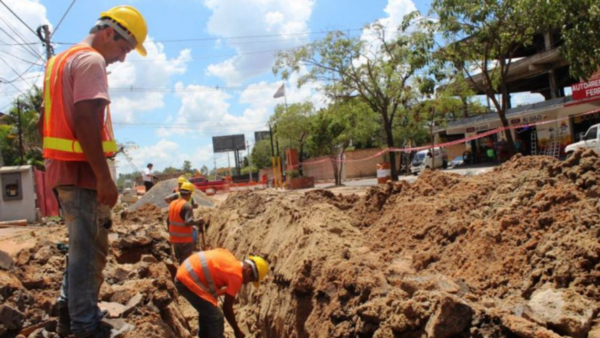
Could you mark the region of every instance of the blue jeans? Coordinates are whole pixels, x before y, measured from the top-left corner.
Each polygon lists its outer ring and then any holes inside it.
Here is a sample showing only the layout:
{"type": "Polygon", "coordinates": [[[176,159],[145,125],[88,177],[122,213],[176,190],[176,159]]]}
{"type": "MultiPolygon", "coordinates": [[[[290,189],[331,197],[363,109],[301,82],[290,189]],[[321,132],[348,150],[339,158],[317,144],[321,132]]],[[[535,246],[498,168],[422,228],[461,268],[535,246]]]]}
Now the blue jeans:
{"type": "Polygon", "coordinates": [[[76,335],[86,335],[93,332],[102,318],[102,314],[98,306],[98,299],[100,287],[104,280],[102,272],[105,266],[108,249],[108,230],[104,225],[110,222],[110,207],[99,205],[96,200],[97,195],[96,191],[72,186],[58,186],[57,190],[61,206],[69,233],[69,250],[68,267],[63,279],[59,301],[67,301],[71,322],[71,331],[76,335]]]}
{"type": "Polygon", "coordinates": [[[180,294],[199,312],[199,326],[198,337],[203,338],[224,338],[224,317],[220,308],[203,299],[190,290],[183,284],[177,280],[175,280],[175,285],[180,294]]]}

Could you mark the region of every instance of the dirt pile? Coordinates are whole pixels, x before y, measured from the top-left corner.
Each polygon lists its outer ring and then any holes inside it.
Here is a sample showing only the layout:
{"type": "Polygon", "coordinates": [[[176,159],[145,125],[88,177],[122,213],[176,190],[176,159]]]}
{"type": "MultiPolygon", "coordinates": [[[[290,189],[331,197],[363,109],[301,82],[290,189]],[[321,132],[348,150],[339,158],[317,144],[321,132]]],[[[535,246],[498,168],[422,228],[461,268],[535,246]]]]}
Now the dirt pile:
{"type": "MultiPolygon", "coordinates": [[[[172,281],[172,273],[176,270],[172,260],[164,218],[165,216],[157,206],[146,205],[132,213],[123,213],[124,219],[116,218],[110,236],[110,245],[107,265],[104,271],[105,281],[101,289],[101,308],[109,310],[109,320],[121,333],[118,337],[192,337],[192,329],[182,311],[187,306],[177,299],[177,292],[172,281]]],[[[14,337],[19,333],[26,337],[59,337],[55,334],[57,310],[55,304],[59,291],[65,265],[65,256],[68,250],[64,225],[56,230],[64,233],[64,241],[56,243],[41,238],[33,248],[22,250],[15,255],[13,268],[8,271],[0,271],[0,337],[14,337]]]]}
{"type": "MultiPolygon", "coordinates": [[[[173,188],[177,187],[177,179],[171,179],[167,180],[161,181],[155,185],[136,202],[126,209],[132,211],[136,210],[142,206],[149,204],[162,208],[168,207],[168,204],[164,201],[165,197],[172,193],[173,188]]],[[[214,203],[211,198],[196,188],[193,197],[197,204],[201,206],[212,207],[214,203]]]]}
{"type": "Polygon", "coordinates": [[[268,281],[258,289],[247,288],[241,298],[241,320],[258,337],[582,337],[594,337],[600,330],[597,317],[600,303],[600,160],[594,152],[579,152],[564,163],[547,157],[516,157],[486,175],[469,177],[433,172],[424,172],[414,185],[403,182],[370,189],[364,197],[334,195],[328,191],[314,191],[301,195],[266,191],[241,193],[232,196],[214,212],[208,234],[211,244],[229,248],[240,257],[252,253],[265,256],[272,264],[272,272],[268,281]]]}

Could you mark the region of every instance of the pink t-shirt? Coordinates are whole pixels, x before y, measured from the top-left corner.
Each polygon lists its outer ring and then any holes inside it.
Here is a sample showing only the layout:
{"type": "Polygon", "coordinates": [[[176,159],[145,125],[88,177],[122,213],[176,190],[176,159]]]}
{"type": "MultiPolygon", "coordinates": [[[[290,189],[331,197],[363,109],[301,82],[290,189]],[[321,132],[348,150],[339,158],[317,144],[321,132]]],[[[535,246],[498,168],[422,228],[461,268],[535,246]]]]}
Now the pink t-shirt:
{"type": "MultiPolygon", "coordinates": [[[[63,79],[63,95],[65,114],[67,122],[77,139],[77,133],[74,129],[73,115],[75,114],[75,103],[87,100],[101,99],[110,104],[105,59],[97,52],[82,51],[68,58],[65,64],[63,79]]],[[[61,185],[72,185],[88,189],[96,189],[96,177],[89,163],[84,161],[65,161],[46,159],[46,165],[47,181],[52,188],[61,185]]],[[[89,121],[100,123],[104,120],[104,111],[98,117],[98,121],[89,121]]]]}

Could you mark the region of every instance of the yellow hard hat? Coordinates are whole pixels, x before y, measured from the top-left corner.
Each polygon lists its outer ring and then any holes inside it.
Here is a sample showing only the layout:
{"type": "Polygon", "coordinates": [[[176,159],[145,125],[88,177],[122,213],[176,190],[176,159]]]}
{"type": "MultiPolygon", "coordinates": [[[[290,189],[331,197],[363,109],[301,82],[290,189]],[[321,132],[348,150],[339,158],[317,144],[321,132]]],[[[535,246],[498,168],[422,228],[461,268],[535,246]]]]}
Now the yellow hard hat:
{"type": "Polygon", "coordinates": [[[253,281],[253,286],[258,287],[260,282],[263,280],[268,273],[269,269],[269,265],[267,261],[266,261],[262,258],[258,256],[249,255],[249,260],[253,262],[256,269],[255,273],[259,274],[258,275],[257,281],[253,281]]]}
{"type": "MultiPolygon", "coordinates": [[[[126,34],[129,33],[133,36],[134,40],[128,39],[131,36],[124,36],[124,38],[131,42],[140,55],[146,56],[147,52],[143,45],[144,42],[147,36],[147,26],[145,20],[139,11],[133,7],[126,5],[122,5],[110,9],[110,10],[101,13],[100,17],[103,18],[107,17],[113,20],[127,30],[126,34]]],[[[118,29],[114,29],[117,31],[123,35],[118,29]]]]}
{"type": "Polygon", "coordinates": [[[182,184],[183,183],[188,182],[188,181],[186,177],[182,175],[183,176],[179,176],[178,179],[178,183],[182,184]]]}
{"type": "Polygon", "coordinates": [[[180,189],[180,193],[182,190],[189,191],[191,193],[193,193],[195,189],[195,185],[190,182],[184,182],[181,187],[180,189]]]}

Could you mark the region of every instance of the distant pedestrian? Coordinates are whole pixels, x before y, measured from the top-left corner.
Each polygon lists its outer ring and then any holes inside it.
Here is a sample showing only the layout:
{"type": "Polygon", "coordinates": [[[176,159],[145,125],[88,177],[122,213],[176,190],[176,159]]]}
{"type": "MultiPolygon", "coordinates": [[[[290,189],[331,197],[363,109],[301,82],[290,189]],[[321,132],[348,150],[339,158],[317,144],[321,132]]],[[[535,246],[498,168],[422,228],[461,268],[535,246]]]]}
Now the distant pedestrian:
{"type": "Polygon", "coordinates": [[[154,179],[153,168],[153,164],[148,162],[146,170],[145,168],[143,174],[144,185],[146,189],[146,193],[147,192],[153,187],[154,183],[153,184],[154,179]]]}

